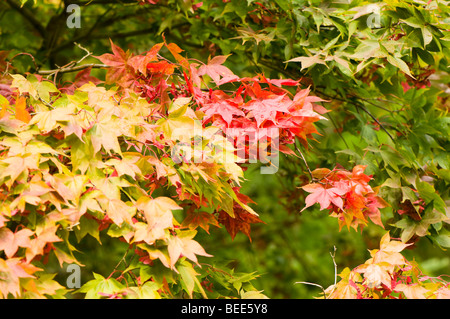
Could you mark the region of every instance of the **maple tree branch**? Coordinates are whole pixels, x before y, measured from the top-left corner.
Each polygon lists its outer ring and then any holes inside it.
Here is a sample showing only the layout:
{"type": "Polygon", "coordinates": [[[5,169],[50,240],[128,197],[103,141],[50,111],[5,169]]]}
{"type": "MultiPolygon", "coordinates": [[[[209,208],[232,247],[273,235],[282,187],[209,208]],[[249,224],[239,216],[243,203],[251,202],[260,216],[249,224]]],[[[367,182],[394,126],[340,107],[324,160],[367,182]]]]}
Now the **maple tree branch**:
{"type": "Polygon", "coordinates": [[[51,75],[57,73],[67,73],[74,72],[86,69],[87,68],[109,68],[109,66],[104,64],[98,64],[93,63],[89,64],[85,64],[77,66],[65,67],[60,68],[51,70],[41,70],[37,72],[38,74],[43,75],[51,75]]]}
{"type": "Polygon", "coordinates": [[[376,117],[371,114],[362,104],[357,103],[353,104],[358,108],[359,108],[369,115],[383,130],[390,138],[391,140],[395,142],[394,138],[392,136],[387,130],[379,121],[376,117]]]}

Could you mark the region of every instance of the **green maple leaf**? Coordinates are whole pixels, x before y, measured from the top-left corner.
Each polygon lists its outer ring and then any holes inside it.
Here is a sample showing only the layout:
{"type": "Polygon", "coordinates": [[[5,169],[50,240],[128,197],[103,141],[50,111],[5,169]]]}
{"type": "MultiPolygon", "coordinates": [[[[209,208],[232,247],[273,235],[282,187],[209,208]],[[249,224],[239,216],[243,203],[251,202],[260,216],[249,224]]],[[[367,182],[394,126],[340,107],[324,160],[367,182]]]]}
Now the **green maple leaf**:
{"type": "Polygon", "coordinates": [[[430,234],[428,230],[430,225],[438,223],[449,219],[446,216],[432,208],[429,205],[420,221],[415,221],[409,218],[402,219],[393,225],[402,229],[401,239],[403,242],[407,242],[410,239],[415,235],[423,237],[430,234]]]}
{"type": "Polygon", "coordinates": [[[123,290],[126,287],[113,278],[104,278],[103,276],[93,272],[94,279],[84,284],[81,288],[76,291],[78,292],[82,292],[86,293],[85,299],[100,299],[102,295],[107,295],[117,293],[123,290]]]}

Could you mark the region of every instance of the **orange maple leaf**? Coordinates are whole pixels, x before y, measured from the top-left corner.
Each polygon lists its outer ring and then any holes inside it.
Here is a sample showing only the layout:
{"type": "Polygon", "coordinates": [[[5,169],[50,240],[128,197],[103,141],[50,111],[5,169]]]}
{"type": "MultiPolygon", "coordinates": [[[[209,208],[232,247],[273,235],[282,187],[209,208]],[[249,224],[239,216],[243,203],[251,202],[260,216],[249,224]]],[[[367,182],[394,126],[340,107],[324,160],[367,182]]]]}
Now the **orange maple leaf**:
{"type": "Polygon", "coordinates": [[[6,228],[0,228],[0,250],[4,250],[7,257],[10,258],[16,253],[19,247],[30,247],[30,237],[34,232],[29,229],[22,229],[15,233],[13,233],[10,229],[6,228]]]}

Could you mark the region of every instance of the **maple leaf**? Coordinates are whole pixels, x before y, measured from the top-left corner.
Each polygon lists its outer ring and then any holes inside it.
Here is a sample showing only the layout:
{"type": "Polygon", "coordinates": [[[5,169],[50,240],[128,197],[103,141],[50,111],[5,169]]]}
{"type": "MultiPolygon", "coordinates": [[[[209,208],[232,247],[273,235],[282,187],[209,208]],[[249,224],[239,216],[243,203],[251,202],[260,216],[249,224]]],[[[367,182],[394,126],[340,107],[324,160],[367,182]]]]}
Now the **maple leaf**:
{"type": "Polygon", "coordinates": [[[417,284],[408,284],[410,285],[400,284],[396,285],[395,290],[395,291],[399,292],[403,292],[404,294],[407,299],[427,299],[426,295],[429,291],[424,287],[419,284],[415,283],[417,284]]]}
{"type": "MultiPolygon", "coordinates": [[[[170,263],[168,254],[154,247],[146,245],[138,245],[138,247],[143,249],[144,250],[148,253],[148,258],[151,260],[159,259],[165,267],[170,268],[170,263]]],[[[139,249],[138,251],[137,249],[138,253],[139,255],[139,249]]]]}
{"type": "Polygon", "coordinates": [[[402,251],[407,247],[411,245],[412,244],[407,244],[402,242],[398,240],[391,240],[391,238],[389,232],[388,232],[381,238],[380,243],[380,250],[385,252],[394,253],[398,253],[402,251]]]}
{"type": "Polygon", "coordinates": [[[436,299],[450,299],[450,288],[448,285],[445,287],[440,287],[435,293],[436,299]]]}
{"type": "Polygon", "coordinates": [[[0,258],[0,272],[1,276],[0,283],[0,297],[7,298],[8,294],[12,294],[16,298],[20,296],[21,292],[20,283],[20,278],[33,278],[35,277],[31,274],[37,271],[42,269],[36,267],[30,264],[24,262],[18,258],[10,258],[6,260],[0,258]]]}
{"type": "Polygon", "coordinates": [[[148,65],[150,62],[157,61],[157,54],[164,44],[165,43],[158,43],[153,46],[145,55],[137,55],[132,57],[128,59],[127,63],[133,68],[135,72],[139,72],[143,74],[145,76],[147,76],[148,65]]]}
{"type": "Polygon", "coordinates": [[[301,62],[301,70],[302,70],[316,64],[321,64],[326,65],[325,61],[318,56],[320,55],[314,55],[316,56],[304,57],[297,57],[287,61],[288,62],[301,62]]]}
{"type": "Polygon", "coordinates": [[[274,36],[272,32],[268,34],[263,31],[255,31],[251,28],[249,27],[245,27],[247,28],[240,28],[236,30],[242,35],[232,38],[233,39],[242,39],[242,44],[245,44],[245,42],[251,39],[255,40],[257,45],[262,41],[268,43],[272,41],[274,36]]]}
{"type": "Polygon", "coordinates": [[[108,200],[108,205],[106,210],[107,214],[115,224],[120,226],[124,222],[129,223],[127,224],[132,224],[132,218],[135,214],[136,208],[128,205],[124,202],[118,199],[113,198],[108,200]]]}
{"type": "Polygon", "coordinates": [[[182,256],[184,256],[189,259],[198,264],[196,255],[200,255],[208,257],[212,257],[212,255],[208,254],[200,244],[196,241],[192,239],[195,235],[197,231],[183,231],[177,236],[173,236],[169,237],[168,242],[168,251],[170,259],[170,264],[171,268],[173,268],[178,259],[182,256]]]}
{"type": "Polygon", "coordinates": [[[231,100],[223,100],[215,102],[206,104],[199,110],[205,113],[205,117],[203,119],[204,124],[212,117],[216,115],[221,116],[224,121],[230,126],[234,116],[245,116],[245,114],[238,106],[238,104],[231,100]]]}
{"type": "Polygon", "coordinates": [[[30,237],[34,232],[29,229],[25,228],[18,231],[14,233],[8,228],[0,228],[0,250],[4,250],[6,257],[11,258],[16,253],[19,247],[29,247],[30,243],[30,237]]]}
{"type": "Polygon", "coordinates": [[[363,264],[355,269],[355,271],[364,274],[365,282],[369,288],[378,288],[382,284],[388,287],[392,286],[391,285],[391,277],[386,267],[381,267],[380,264],[363,264]]]}
{"type": "Polygon", "coordinates": [[[45,134],[55,129],[59,126],[59,121],[67,121],[73,112],[73,110],[69,107],[61,107],[48,111],[39,112],[33,116],[29,123],[31,125],[36,124],[39,129],[45,134]]]}
{"type": "Polygon", "coordinates": [[[62,125],[62,130],[63,130],[66,137],[72,134],[75,134],[81,141],[83,140],[82,136],[83,132],[83,127],[81,122],[74,116],[68,116],[68,124],[63,126],[62,125]]]}
{"type": "Polygon", "coordinates": [[[166,228],[173,227],[173,223],[172,221],[173,217],[172,210],[182,209],[175,201],[167,197],[158,197],[153,199],[146,197],[141,197],[136,203],[137,208],[143,211],[145,217],[148,225],[153,228],[160,228],[164,229],[166,228]]]}
{"type": "Polygon", "coordinates": [[[367,216],[371,219],[372,222],[384,228],[384,226],[382,222],[379,208],[383,208],[388,206],[388,203],[387,203],[380,197],[374,193],[372,194],[368,194],[366,197],[367,200],[365,214],[367,216]]]}
{"type": "Polygon", "coordinates": [[[315,183],[309,184],[302,187],[303,189],[311,194],[307,196],[305,200],[306,206],[302,210],[302,211],[316,203],[320,203],[320,210],[326,209],[332,204],[339,208],[343,211],[343,199],[339,196],[345,195],[346,191],[335,187],[331,188],[325,188],[322,184],[315,183]]]}
{"type": "Polygon", "coordinates": [[[94,56],[99,60],[110,67],[107,72],[106,77],[106,83],[109,84],[117,83],[124,87],[129,86],[133,80],[130,74],[129,66],[127,62],[131,56],[131,53],[123,51],[120,47],[117,46],[110,40],[112,51],[114,53],[106,53],[100,56],[94,56]]]}
{"type": "Polygon", "coordinates": [[[299,85],[300,81],[301,80],[294,81],[296,80],[288,79],[272,79],[264,78],[263,81],[274,85],[278,87],[287,86],[295,86],[299,85]]]}
{"type": "Polygon", "coordinates": [[[286,99],[286,95],[280,95],[274,97],[266,98],[262,98],[251,100],[244,105],[243,108],[251,111],[251,116],[256,120],[258,127],[261,127],[261,124],[268,120],[272,121],[273,124],[278,124],[277,117],[278,113],[281,112],[289,113],[289,107],[291,103],[290,99],[286,99]]]}
{"type": "Polygon", "coordinates": [[[64,290],[65,288],[53,279],[57,274],[42,274],[37,278],[28,278],[24,280],[22,286],[25,291],[25,298],[29,298],[29,297],[38,299],[39,298],[47,298],[45,295],[52,296],[56,295],[58,290],[64,290]]]}
{"type": "Polygon", "coordinates": [[[29,93],[33,98],[37,99],[38,97],[38,93],[36,89],[28,79],[19,74],[12,74],[10,75],[13,79],[13,80],[11,84],[11,88],[18,88],[19,94],[21,95],[25,93],[29,93]]]}
{"type": "Polygon", "coordinates": [[[35,256],[44,254],[44,247],[49,243],[57,242],[62,241],[56,234],[56,232],[59,226],[50,224],[46,224],[37,227],[35,231],[36,237],[30,240],[30,244],[26,249],[26,258],[27,262],[31,261],[35,256]]]}
{"type": "MultiPolygon", "coordinates": [[[[179,47],[179,46],[174,43],[171,43],[167,44],[166,42],[166,46],[171,53],[174,57],[177,62],[184,67],[184,68],[189,69],[189,63],[187,59],[179,54],[180,53],[184,51],[179,47]]],[[[165,39],[163,35],[164,40],[165,42],[165,39]]]]}
{"type": "Polygon", "coordinates": [[[143,241],[150,245],[154,244],[156,240],[163,239],[167,238],[166,234],[165,229],[164,227],[159,227],[155,224],[151,225],[145,224],[147,223],[138,222],[133,225],[135,229],[134,237],[134,241],[137,242],[143,241]]]}
{"type": "Polygon", "coordinates": [[[210,225],[214,225],[215,226],[220,227],[218,222],[216,218],[213,214],[206,212],[202,211],[198,212],[192,211],[188,211],[187,215],[183,221],[181,225],[183,227],[188,227],[188,228],[193,230],[200,226],[202,228],[209,234],[209,229],[210,225]]]}
{"type": "Polygon", "coordinates": [[[216,56],[209,61],[208,64],[200,66],[196,74],[198,76],[202,76],[206,74],[211,77],[211,78],[216,84],[218,86],[228,82],[235,81],[239,80],[239,77],[234,74],[230,69],[222,65],[225,62],[229,55],[225,56],[216,56]]]}
{"type": "Polygon", "coordinates": [[[94,148],[94,153],[99,152],[102,146],[109,154],[112,149],[115,153],[121,154],[121,149],[117,138],[120,134],[120,131],[118,131],[114,121],[109,120],[109,121],[104,120],[104,121],[94,124],[92,128],[88,132],[91,139],[92,144],[94,148]]]}
{"type": "Polygon", "coordinates": [[[106,164],[113,166],[116,170],[119,177],[125,174],[131,176],[134,180],[136,175],[137,174],[141,174],[141,170],[139,168],[135,163],[138,161],[138,157],[133,158],[130,156],[123,156],[125,157],[121,160],[115,159],[111,159],[107,161],[106,160],[106,164]]]}
{"type": "Polygon", "coordinates": [[[385,262],[393,266],[400,266],[406,264],[406,259],[399,253],[404,249],[413,244],[406,244],[400,241],[396,240],[391,240],[389,232],[387,232],[382,238],[380,242],[380,249],[371,251],[371,255],[373,256],[373,262],[378,263],[385,262]]]}
{"type": "Polygon", "coordinates": [[[31,117],[27,110],[26,109],[26,99],[23,97],[19,97],[19,98],[16,103],[15,107],[16,113],[15,112],[16,119],[26,123],[29,123],[31,119],[31,117]]]}
{"type": "Polygon", "coordinates": [[[9,164],[9,166],[1,172],[0,177],[1,178],[8,176],[10,176],[10,180],[8,180],[5,184],[10,187],[13,183],[19,176],[23,172],[28,173],[28,169],[33,169],[38,170],[38,163],[39,157],[35,154],[28,154],[25,157],[17,156],[8,157],[1,160],[4,163],[9,164]]]}
{"type": "Polygon", "coordinates": [[[251,224],[256,223],[263,223],[263,221],[256,215],[250,213],[246,211],[239,206],[235,205],[234,210],[234,217],[230,216],[226,211],[220,210],[218,218],[219,223],[223,224],[233,240],[238,232],[244,233],[249,239],[251,242],[250,230],[251,232],[251,224]]]}
{"type": "Polygon", "coordinates": [[[358,286],[354,283],[360,281],[360,275],[356,272],[352,271],[347,267],[338,275],[343,279],[336,284],[337,285],[332,285],[328,287],[325,291],[327,298],[332,299],[357,299],[359,296],[358,286]]]}

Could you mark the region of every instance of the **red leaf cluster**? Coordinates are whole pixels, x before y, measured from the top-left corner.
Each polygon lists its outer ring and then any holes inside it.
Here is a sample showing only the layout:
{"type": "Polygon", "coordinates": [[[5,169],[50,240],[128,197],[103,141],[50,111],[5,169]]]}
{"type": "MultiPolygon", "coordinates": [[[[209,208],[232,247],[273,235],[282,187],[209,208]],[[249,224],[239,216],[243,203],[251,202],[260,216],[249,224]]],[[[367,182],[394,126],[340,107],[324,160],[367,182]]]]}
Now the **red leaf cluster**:
{"type": "MultiPolygon", "coordinates": [[[[324,107],[314,103],[324,101],[316,96],[311,96],[309,89],[298,90],[294,95],[282,86],[298,86],[300,82],[289,79],[269,79],[262,75],[252,78],[240,78],[224,65],[228,56],[215,56],[206,64],[192,63],[181,55],[182,50],[175,44],[163,42],[155,45],[146,53],[138,55],[125,52],[111,42],[113,55],[108,53],[97,58],[110,67],[106,79],[106,83],[116,83],[124,89],[131,89],[141,94],[149,101],[164,105],[172,99],[180,97],[193,97],[193,109],[204,113],[203,126],[213,125],[221,129],[238,150],[244,150],[246,156],[251,157],[249,149],[255,149],[258,142],[264,141],[272,152],[280,151],[289,152],[287,148],[279,147],[288,144],[292,144],[297,137],[305,146],[314,133],[318,133],[313,123],[324,118],[321,114],[328,112],[324,107]],[[158,53],[164,45],[175,58],[175,62],[159,57],[158,53]],[[228,91],[218,88],[225,84],[236,86],[236,90],[228,91]],[[184,82],[173,79],[180,71],[183,75],[184,82]],[[209,87],[212,84],[216,85],[214,89],[209,87]],[[278,143],[271,143],[276,139],[278,143]]],[[[159,110],[165,115],[166,109],[159,110]]]]}
{"type": "Polygon", "coordinates": [[[310,193],[305,200],[306,205],[302,210],[319,202],[321,210],[328,209],[332,217],[338,218],[340,230],[345,224],[348,228],[353,227],[356,231],[359,226],[363,227],[367,225],[367,217],[376,224],[384,228],[382,223],[379,208],[387,207],[387,204],[381,197],[377,196],[378,188],[373,189],[368,183],[372,178],[364,173],[366,166],[362,165],[356,165],[351,172],[344,169],[336,169],[332,170],[324,169],[318,169],[312,172],[313,176],[317,179],[317,183],[312,183],[301,187],[306,191],[310,193]]]}

